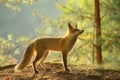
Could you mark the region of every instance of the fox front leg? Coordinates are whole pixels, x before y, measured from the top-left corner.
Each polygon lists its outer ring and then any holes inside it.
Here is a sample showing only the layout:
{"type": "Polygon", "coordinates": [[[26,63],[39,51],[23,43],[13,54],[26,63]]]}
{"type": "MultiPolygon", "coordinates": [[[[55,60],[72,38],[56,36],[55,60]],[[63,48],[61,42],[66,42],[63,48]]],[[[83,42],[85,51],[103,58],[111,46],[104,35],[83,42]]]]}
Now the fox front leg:
{"type": "Polygon", "coordinates": [[[63,65],[63,66],[65,70],[65,71],[69,71],[68,67],[67,66],[67,53],[62,52],[63,65]]]}

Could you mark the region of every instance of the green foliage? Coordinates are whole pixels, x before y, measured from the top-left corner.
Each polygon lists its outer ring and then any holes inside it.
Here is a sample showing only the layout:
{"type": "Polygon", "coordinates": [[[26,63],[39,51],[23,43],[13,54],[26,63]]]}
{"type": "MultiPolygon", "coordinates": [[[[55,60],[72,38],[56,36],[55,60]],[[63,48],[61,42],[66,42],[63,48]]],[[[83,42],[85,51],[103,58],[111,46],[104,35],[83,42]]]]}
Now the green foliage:
{"type": "Polygon", "coordinates": [[[25,48],[28,43],[30,42],[30,38],[26,37],[20,37],[17,39],[16,40],[12,34],[10,34],[6,37],[8,38],[4,38],[0,37],[0,66],[8,65],[11,64],[15,64],[17,60],[13,57],[19,54],[22,54],[20,53],[24,51],[21,51],[21,48],[25,48]]]}
{"type": "Polygon", "coordinates": [[[0,3],[1,3],[6,6],[6,7],[15,11],[20,11],[21,10],[20,5],[20,4],[24,4],[28,5],[28,6],[33,4],[34,3],[39,1],[37,0],[1,0],[0,3]]]}
{"type": "Polygon", "coordinates": [[[106,8],[103,10],[107,11],[107,13],[103,19],[102,20],[102,40],[103,38],[102,42],[103,41],[102,45],[104,46],[102,46],[103,52],[103,56],[104,62],[113,62],[118,64],[120,60],[119,56],[120,57],[119,53],[120,55],[120,47],[119,49],[120,45],[119,46],[120,42],[120,38],[119,40],[120,36],[120,26],[119,21],[120,17],[119,19],[120,16],[118,7],[120,6],[118,5],[117,5],[119,1],[120,0],[113,1],[115,0],[108,0],[110,1],[105,0],[108,2],[103,3],[102,8],[106,8]]]}

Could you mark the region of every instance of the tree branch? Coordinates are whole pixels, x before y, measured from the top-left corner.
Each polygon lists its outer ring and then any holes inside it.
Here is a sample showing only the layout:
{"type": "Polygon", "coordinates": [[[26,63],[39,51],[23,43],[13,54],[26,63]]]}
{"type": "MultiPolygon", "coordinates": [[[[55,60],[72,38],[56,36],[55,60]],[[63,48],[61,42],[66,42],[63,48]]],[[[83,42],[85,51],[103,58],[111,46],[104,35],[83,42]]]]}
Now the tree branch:
{"type": "Polygon", "coordinates": [[[103,19],[106,15],[108,13],[108,9],[101,17],[100,19],[103,19]]]}
{"type": "Polygon", "coordinates": [[[79,49],[83,47],[83,46],[89,43],[93,44],[94,47],[97,47],[97,45],[93,42],[89,40],[88,41],[84,39],[80,38],[79,39],[87,41],[81,45],[76,49],[79,49]]]}
{"type": "Polygon", "coordinates": [[[72,12],[76,13],[78,11],[75,11],[69,8],[61,2],[59,0],[55,0],[64,8],[67,9],[72,12]]]}
{"type": "Polygon", "coordinates": [[[82,48],[83,46],[89,43],[89,41],[88,41],[84,43],[77,48],[78,49],[82,48]]]}
{"type": "MultiPolygon", "coordinates": [[[[22,46],[22,44],[18,44],[17,46],[5,52],[7,54],[9,54],[16,50],[18,48],[22,46]]],[[[22,43],[27,44],[29,43],[29,41],[25,41],[22,43]]]]}
{"type": "Polygon", "coordinates": [[[107,9],[103,15],[102,14],[101,19],[105,17],[108,12],[109,8],[109,7],[104,1],[103,3],[105,8],[107,8],[107,9]]]}
{"type": "MultiPolygon", "coordinates": [[[[74,10],[70,8],[69,8],[61,2],[58,0],[56,0],[62,7],[74,13],[75,13],[79,12],[74,10]]],[[[84,18],[93,19],[93,17],[86,15],[84,15],[80,14],[80,17],[84,18]]]]}
{"type": "Polygon", "coordinates": [[[7,51],[6,54],[9,54],[14,51],[18,48],[22,46],[20,43],[19,45],[18,45],[14,48],[7,51]]]}

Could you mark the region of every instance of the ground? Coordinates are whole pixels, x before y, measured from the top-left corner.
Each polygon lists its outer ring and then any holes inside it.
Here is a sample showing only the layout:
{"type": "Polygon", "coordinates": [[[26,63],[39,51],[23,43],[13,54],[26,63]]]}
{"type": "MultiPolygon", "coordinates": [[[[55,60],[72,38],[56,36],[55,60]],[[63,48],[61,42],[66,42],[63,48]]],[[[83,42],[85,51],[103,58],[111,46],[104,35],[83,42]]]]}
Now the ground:
{"type": "Polygon", "coordinates": [[[37,69],[39,70],[39,73],[35,75],[34,75],[32,71],[32,67],[31,66],[25,67],[25,68],[22,72],[16,73],[14,71],[14,66],[16,65],[10,65],[2,67],[0,67],[0,80],[120,80],[120,71],[116,71],[108,69],[99,68],[95,68],[95,66],[88,65],[84,64],[78,65],[68,65],[70,69],[70,72],[65,72],[61,71],[62,69],[62,64],[60,63],[54,63],[48,62],[44,64],[46,64],[46,66],[51,70],[46,71],[42,70],[40,66],[41,65],[37,65],[37,69]]]}

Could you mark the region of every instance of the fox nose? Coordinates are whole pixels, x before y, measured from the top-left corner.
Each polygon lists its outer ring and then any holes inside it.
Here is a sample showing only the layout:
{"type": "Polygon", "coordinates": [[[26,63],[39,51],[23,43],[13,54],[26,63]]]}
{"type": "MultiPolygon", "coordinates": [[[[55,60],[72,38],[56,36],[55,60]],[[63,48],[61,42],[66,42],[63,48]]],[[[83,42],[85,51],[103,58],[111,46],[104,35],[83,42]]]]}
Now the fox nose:
{"type": "Polygon", "coordinates": [[[84,32],[84,30],[81,31],[84,32]]]}

